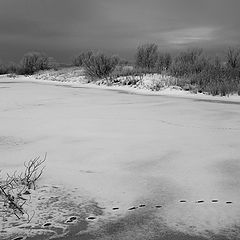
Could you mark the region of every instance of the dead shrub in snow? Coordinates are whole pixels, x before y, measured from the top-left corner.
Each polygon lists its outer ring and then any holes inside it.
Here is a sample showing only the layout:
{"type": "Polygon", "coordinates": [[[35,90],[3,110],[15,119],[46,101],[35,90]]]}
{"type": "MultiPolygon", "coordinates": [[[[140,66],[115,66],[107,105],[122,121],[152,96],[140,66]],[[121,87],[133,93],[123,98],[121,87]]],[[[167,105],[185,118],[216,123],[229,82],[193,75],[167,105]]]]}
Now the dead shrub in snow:
{"type": "Polygon", "coordinates": [[[27,186],[28,189],[36,189],[36,182],[41,176],[45,167],[41,165],[46,161],[46,155],[47,157],[46,153],[44,157],[41,161],[40,156],[39,156],[29,161],[24,163],[25,168],[25,172],[24,173],[20,175],[21,183],[23,185],[27,186]]]}
{"type": "Polygon", "coordinates": [[[42,166],[46,159],[46,153],[42,161],[39,157],[24,163],[25,171],[18,175],[16,171],[12,175],[8,174],[7,175],[6,179],[0,179],[0,200],[3,204],[2,212],[6,214],[14,214],[19,220],[22,215],[27,214],[29,222],[31,219],[28,213],[24,210],[24,206],[28,200],[25,196],[30,194],[29,189],[36,189],[36,182],[41,176],[43,172],[44,166],[42,166]]]}
{"type": "Polygon", "coordinates": [[[6,213],[14,214],[17,218],[21,218],[19,216],[24,214],[23,206],[26,202],[27,199],[23,198],[22,195],[25,191],[26,187],[19,184],[19,180],[17,176],[15,176],[15,172],[13,176],[8,176],[6,180],[1,180],[0,183],[0,199],[3,203],[3,212],[6,213]]]}

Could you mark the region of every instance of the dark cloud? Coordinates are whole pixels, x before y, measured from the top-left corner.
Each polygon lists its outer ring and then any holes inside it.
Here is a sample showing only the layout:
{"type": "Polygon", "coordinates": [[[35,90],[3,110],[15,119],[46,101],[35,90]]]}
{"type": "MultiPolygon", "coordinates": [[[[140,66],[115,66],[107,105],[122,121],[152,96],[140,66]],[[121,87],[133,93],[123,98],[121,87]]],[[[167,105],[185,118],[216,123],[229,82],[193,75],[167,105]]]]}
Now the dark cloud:
{"type": "Polygon", "coordinates": [[[138,44],[150,41],[158,43],[162,48],[173,49],[177,49],[194,45],[210,48],[223,47],[229,45],[238,45],[240,38],[240,28],[239,24],[240,20],[240,16],[238,12],[240,8],[240,0],[0,0],[0,58],[7,60],[18,60],[23,53],[27,51],[34,50],[44,51],[55,56],[61,61],[68,60],[70,56],[79,51],[92,48],[105,50],[111,52],[115,52],[127,57],[132,54],[138,44]]]}

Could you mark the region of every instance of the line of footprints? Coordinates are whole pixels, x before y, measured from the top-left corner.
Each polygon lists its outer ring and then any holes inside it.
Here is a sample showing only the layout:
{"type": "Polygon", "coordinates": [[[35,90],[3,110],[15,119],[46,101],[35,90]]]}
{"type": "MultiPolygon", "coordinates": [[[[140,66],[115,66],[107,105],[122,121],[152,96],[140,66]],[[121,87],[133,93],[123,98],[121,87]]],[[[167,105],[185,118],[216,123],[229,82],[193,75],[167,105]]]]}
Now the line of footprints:
{"type": "MultiPolygon", "coordinates": [[[[145,204],[139,204],[141,205],[131,207],[126,210],[131,211],[138,209],[139,208],[143,208],[148,206],[145,204]]],[[[71,216],[64,222],[67,223],[73,223],[77,221],[77,217],[75,216],[71,216]]],[[[51,227],[52,223],[48,222],[44,224],[43,223],[43,227],[51,227]]],[[[199,200],[193,203],[200,204],[205,203],[205,201],[203,200],[199,200]]],[[[86,219],[92,221],[96,219],[96,217],[92,216],[90,216],[86,219]]],[[[18,238],[14,238],[13,240],[24,240],[24,237],[16,237],[18,238]]],[[[220,201],[216,199],[214,199],[210,201],[212,202],[210,203],[217,203],[220,201]]],[[[161,205],[156,205],[153,207],[158,209],[164,207],[161,205]]],[[[113,207],[112,210],[115,211],[120,210],[120,208],[118,207],[113,207]]],[[[187,203],[187,200],[180,200],[179,203],[187,203]]],[[[233,204],[233,202],[231,201],[226,201],[225,204],[233,204]]]]}
{"type": "MultiPolygon", "coordinates": [[[[138,206],[136,206],[128,208],[129,211],[134,210],[136,210],[138,208],[142,208],[147,206],[145,204],[141,204],[138,206]]],[[[203,200],[197,200],[199,201],[194,202],[198,204],[206,202],[203,200]]],[[[218,203],[220,201],[216,199],[214,199],[210,202],[214,203],[218,203]]],[[[160,205],[155,205],[155,208],[161,208],[164,206],[160,205]]],[[[227,201],[224,203],[228,204],[232,204],[234,202],[230,201],[227,201]]],[[[183,203],[187,203],[187,201],[185,200],[181,200],[178,202],[183,203]]],[[[119,210],[119,208],[118,207],[114,207],[114,208],[111,209],[113,210],[119,210]]]]}
{"type": "MultiPolygon", "coordinates": [[[[147,205],[145,204],[141,204],[138,206],[134,206],[127,209],[128,211],[137,210],[135,209],[147,207],[147,205]]],[[[66,223],[75,223],[73,222],[77,221],[77,217],[76,216],[72,216],[68,218],[65,222],[66,223]]],[[[94,220],[97,218],[93,216],[90,216],[86,219],[89,220],[94,220]]],[[[199,200],[194,203],[199,204],[206,202],[203,200],[199,200]]],[[[216,199],[214,199],[210,201],[213,203],[217,203],[220,201],[216,199]]],[[[120,210],[120,208],[118,207],[113,207],[112,210],[115,211],[120,210]]],[[[46,227],[51,226],[51,223],[46,223],[42,226],[46,227]]],[[[160,205],[155,205],[154,208],[161,208],[164,206],[160,205]]],[[[179,203],[187,203],[187,201],[185,200],[180,200],[179,203]]],[[[230,201],[226,201],[225,204],[231,204],[234,202],[230,201]]]]}

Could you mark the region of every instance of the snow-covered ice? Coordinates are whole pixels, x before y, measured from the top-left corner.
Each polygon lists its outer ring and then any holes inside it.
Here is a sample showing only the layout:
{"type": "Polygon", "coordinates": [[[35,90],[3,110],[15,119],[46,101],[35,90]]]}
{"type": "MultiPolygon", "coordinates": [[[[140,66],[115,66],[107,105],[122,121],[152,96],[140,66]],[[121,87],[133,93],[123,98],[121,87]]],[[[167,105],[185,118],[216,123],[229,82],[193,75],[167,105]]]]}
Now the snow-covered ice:
{"type": "MultiPolygon", "coordinates": [[[[204,236],[210,233],[236,237],[240,236],[236,226],[240,225],[240,105],[238,100],[218,102],[211,100],[223,98],[198,97],[184,98],[164,96],[128,94],[120,88],[113,92],[107,89],[88,87],[84,85],[74,85],[45,84],[30,78],[11,79],[1,77],[0,82],[0,168],[4,171],[21,170],[24,161],[47,152],[48,156],[44,174],[39,185],[61,186],[65,189],[75,189],[74,195],[95,201],[105,212],[106,220],[116,216],[129,220],[133,214],[135,218],[142,218],[142,223],[131,226],[136,235],[131,236],[116,232],[117,239],[127,239],[146,234],[139,229],[148,229],[148,234],[156,234],[163,225],[174,231],[178,231],[188,234],[198,234],[204,236]],[[129,213],[128,208],[145,204],[145,211],[139,208],[129,213]],[[119,208],[116,212],[111,209],[115,207],[119,208]],[[162,208],[154,209],[159,204],[162,208]]],[[[125,228],[127,234],[130,230],[125,228]]]]}

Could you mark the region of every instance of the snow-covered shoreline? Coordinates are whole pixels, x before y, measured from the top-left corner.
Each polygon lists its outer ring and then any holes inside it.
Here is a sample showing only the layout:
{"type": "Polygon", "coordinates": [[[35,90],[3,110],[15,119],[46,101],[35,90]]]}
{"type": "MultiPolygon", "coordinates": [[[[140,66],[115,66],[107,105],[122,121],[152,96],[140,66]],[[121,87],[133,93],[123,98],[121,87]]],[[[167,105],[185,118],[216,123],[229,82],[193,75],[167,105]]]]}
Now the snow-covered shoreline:
{"type": "Polygon", "coordinates": [[[214,96],[202,93],[194,93],[190,91],[186,91],[177,86],[173,86],[165,87],[158,91],[154,91],[144,88],[140,88],[137,86],[130,86],[126,85],[124,86],[114,85],[108,86],[104,84],[99,85],[95,83],[89,83],[83,78],[79,79],[79,78],[75,79],[71,79],[63,81],[55,80],[51,79],[51,80],[40,78],[34,75],[32,76],[18,76],[14,78],[9,77],[6,75],[2,75],[0,78],[0,83],[22,83],[20,82],[28,83],[47,84],[52,85],[69,87],[76,88],[82,88],[97,89],[117,91],[125,92],[130,94],[134,94],[156,96],[178,97],[183,98],[188,98],[198,100],[215,101],[217,102],[240,103],[240,97],[236,94],[228,96],[214,96]]]}

